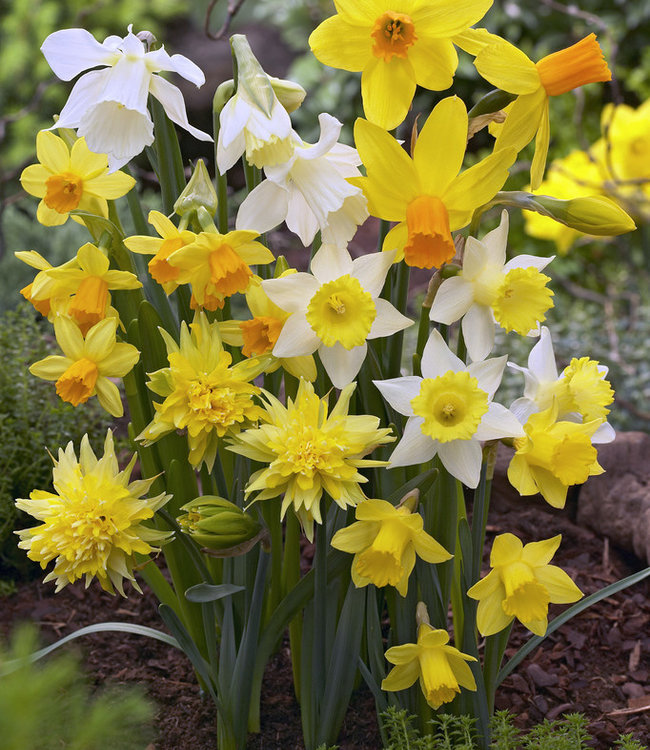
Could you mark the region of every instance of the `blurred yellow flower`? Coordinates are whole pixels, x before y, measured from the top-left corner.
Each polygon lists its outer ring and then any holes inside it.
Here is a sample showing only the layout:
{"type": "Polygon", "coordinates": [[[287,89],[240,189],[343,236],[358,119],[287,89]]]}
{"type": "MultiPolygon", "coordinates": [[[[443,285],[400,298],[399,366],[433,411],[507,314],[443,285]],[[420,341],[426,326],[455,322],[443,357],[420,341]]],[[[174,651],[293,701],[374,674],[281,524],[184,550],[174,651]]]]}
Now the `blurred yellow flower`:
{"type": "Polygon", "coordinates": [[[549,602],[563,604],[576,602],[582,597],[582,593],[565,572],[549,563],[561,543],[561,535],[545,540],[524,545],[517,537],[509,532],[496,537],[493,544],[490,561],[492,571],[468,590],[468,596],[479,601],[477,612],[477,627],[483,636],[495,635],[506,627],[516,618],[536,635],[542,636],[546,633],[549,602]]]}
{"type": "Polygon", "coordinates": [[[151,545],[166,541],[172,534],[142,525],[172,497],[163,493],[151,498],[144,498],[155,479],[128,482],[137,458],[135,454],[126,468],[120,472],[115,453],[112,434],[109,429],[104,444],[104,455],[98,460],[91,447],[87,435],[82,438],[78,461],[71,441],[64,450],[59,448],[58,460],[54,459],[53,480],[54,492],[34,490],[28,499],[16,499],[16,506],[43,523],[17,532],[20,538],[19,547],[27,551],[28,557],[45,568],[50,561],[55,560],[54,568],[43,581],[55,580],[57,592],[69,583],[85,577],[87,587],[93,577],[97,577],[103,589],[113,593],[115,588],[124,596],[123,579],[129,579],[136,590],[141,591],[133,575],[137,554],[147,555],[160,550],[151,545]]]}
{"type": "Polygon", "coordinates": [[[108,157],[104,154],[97,154],[90,151],[84,137],[77,139],[70,150],[62,138],[46,130],[38,132],[36,142],[37,156],[39,163],[26,167],[20,176],[21,185],[29,194],[42,199],[37,210],[37,221],[47,226],[61,225],[67,221],[70,211],[77,210],[108,217],[107,200],[113,200],[123,196],[134,186],[136,180],[122,172],[108,173],[108,157]]]}

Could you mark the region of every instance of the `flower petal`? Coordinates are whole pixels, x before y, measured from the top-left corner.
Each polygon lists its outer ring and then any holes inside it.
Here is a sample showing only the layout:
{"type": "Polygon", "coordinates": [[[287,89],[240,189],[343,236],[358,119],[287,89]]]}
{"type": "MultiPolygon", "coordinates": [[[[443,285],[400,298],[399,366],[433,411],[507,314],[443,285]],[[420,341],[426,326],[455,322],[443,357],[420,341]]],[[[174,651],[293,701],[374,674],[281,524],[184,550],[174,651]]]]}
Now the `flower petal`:
{"type": "Polygon", "coordinates": [[[159,76],[151,76],[149,86],[149,90],[152,95],[160,101],[169,119],[187,131],[197,139],[203,141],[213,141],[212,136],[189,124],[186,111],[185,104],[182,94],[179,88],[159,76]]]}
{"type": "Polygon", "coordinates": [[[537,91],[529,94],[520,95],[513,103],[509,109],[504,123],[495,142],[495,150],[507,147],[513,147],[520,152],[535,136],[540,124],[544,108],[547,104],[547,94],[541,86],[537,91]]]}
{"type": "MultiPolygon", "coordinates": [[[[381,684],[381,689],[385,691],[398,691],[406,689],[413,685],[417,680],[420,675],[420,669],[417,657],[418,649],[408,662],[395,666],[383,680],[381,684]]],[[[406,644],[406,646],[412,646],[414,650],[419,648],[414,644],[406,644]]],[[[392,648],[406,648],[404,646],[392,648]]],[[[388,658],[388,651],[385,657],[388,658]]]]}
{"type": "Polygon", "coordinates": [[[490,308],[476,304],[469,309],[462,322],[462,330],[468,353],[473,362],[484,360],[493,349],[495,337],[495,323],[493,314],[490,308]]]}
{"type": "Polygon", "coordinates": [[[309,45],[316,58],[322,63],[329,66],[353,72],[361,72],[372,57],[372,39],[369,27],[353,24],[339,15],[334,15],[321,23],[312,33],[309,38],[309,45]]]}
{"type": "Polygon", "coordinates": [[[419,394],[422,382],[422,378],[415,376],[406,376],[397,378],[380,381],[373,381],[374,385],[378,388],[385,400],[390,404],[393,409],[406,416],[413,417],[414,411],[410,401],[419,394]]]}
{"type": "Polygon", "coordinates": [[[503,39],[488,45],[481,50],[475,58],[475,66],[480,75],[497,88],[516,94],[530,94],[538,90],[541,86],[541,81],[536,65],[517,47],[503,39]]]}
{"type": "Polygon", "coordinates": [[[479,483],[482,459],[482,448],[477,440],[454,440],[447,443],[441,443],[437,451],[441,461],[447,470],[469,488],[476,488],[479,483]]]}
{"type": "Polygon", "coordinates": [[[523,550],[523,543],[513,534],[508,532],[499,535],[494,539],[490,559],[490,566],[495,567],[504,566],[516,561],[520,560],[523,550]]]}
{"type": "Polygon", "coordinates": [[[390,253],[379,252],[381,253],[370,253],[356,258],[352,263],[351,275],[357,278],[364,290],[370,294],[375,299],[379,297],[384,285],[388,271],[393,264],[394,260],[390,253]]]}
{"type": "Polygon", "coordinates": [[[548,539],[529,543],[524,546],[522,555],[522,559],[532,567],[536,568],[540,567],[547,566],[557,551],[561,543],[562,535],[558,534],[553,537],[548,539]]]}
{"type": "Polygon", "coordinates": [[[117,57],[114,51],[100,43],[87,31],[80,28],[56,31],[48,36],[41,47],[42,52],[56,76],[65,81],[69,81],[83,71],[101,65],[113,65],[116,61],[117,57]]]}
{"type": "Polygon", "coordinates": [[[471,376],[477,378],[479,387],[487,393],[491,400],[500,384],[507,361],[507,356],[499,356],[488,360],[479,362],[474,362],[467,367],[467,370],[471,376]]]}
{"type": "MultiPolygon", "coordinates": [[[[501,188],[508,177],[508,170],[515,160],[518,152],[513,148],[509,148],[502,150],[496,151],[462,173],[455,179],[442,199],[449,211],[472,211],[477,207],[491,200],[501,188]]],[[[460,228],[452,225],[451,230],[460,228]]],[[[450,223],[453,223],[450,215],[450,223]]]]}
{"type": "Polygon", "coordinates": [[[582,598],[583,593],[566,573],[557,566],[547,565],[534,571],[534,575],[539,582],[546,587],[549,593],[551,602],[559,604],[566,604],[575,602],[582,598]]]}
{"type": "Polygon", "coordinates": [[[312,258],[310,268],[311,272],[321,285],[339,278],[344,275],[353,274],[353,262],[347,250],[333,245],[322,245],[321,247],[312,258]]]}
{"type": "Polygon", "coordinates": [[[415,73],[408,59],[394,56],[389,63],[382,59],[372,58],[363,71],[361,81],[364,112],[368,120],[386,130],[390,130],[396,127],[405,119],[416,89],[415,73]]]}
{"type": "Polygon", "coordinates": [[[492,4],[493,0],[438,0],[434,3],[428,2],[421,2],[412,12],[412,18],[418,34],[434,36],[440,38],[449,37],[461,33],[481,20],[492,4]]]}
{"type": "Polygon", "coordinates": [[[482,636],[488,636],[493,635],[502,631],[513,621],[514,617],[506,615],[503,610],[502,603],[506,596],[504,587],[502,585],[492,594],[479,602],[477,610],[477,627],[482,636]]]}
{"type": "Polygon", "coordinates": [[[116,385],[112,381],[105,377],[100,376],[97,380],[95,387],[96,393],[100,404],[108,413],[117,418],[123,416],[124,411],[119,391],[116,385]]]}
{"type": "Polygon", "coordinates": [[[293,313],[286,321],[272,351],[274,356],[283,358],[307,355],[312,354],[322,343],[307,321],[305,315],[300,313],[293,313]]]}
{"type": "Polygon", "coordinates": [[[236,219],[236,229],[242,229],[255,230],[261,234],[275,227],[286,219],[288,208],[288,193],[286,189],[268,180],[264,180],[250,192],[240,206],[236,219]]]}
{"type": "Polygon", "coordinates": [[[300,272],[280,278],[264,280],[261,287],[271,301],[283,310],[294,313],[305,312],[310,301],[319,289],[321,285],[315,277],[307,273],[300,272]]]}
{"type": "Polygon", "coordinates": [[[362,365],[367,353],[367,343],[348,350],[338,342],[331,347],[321,345],[318,350],[321,361],[334,386],[339,389],[343,388],[354,380],[362,365]]]}
{"type": "Polygon", "coordinates": [[[537,190],[541,185],[544,175],[549,147],[550,135],[549,108],[549,103],[547,98],[545,105],[542,109],[541,117],[536,136],[535,149],[530,171],[531,179],[531,190],[537,190]]]}
{"type": "Polygon", "coordinates": [[[539,340],[532,349],[529,355],[528,362],[528,368],[531,372],[540,382],[549,381],[554,381],[558,379],[558,374],[550,331],[546,326],[542,326],[539,340]]]}
{"type": "Polygon", "coordinates": [[[103,69],[96,71],[92,71],[81,76],[73,87],[66,103],[60,113],[57,122],[48,129],[65,128],[77,128],[82,118],[88,109],[95,105],[104,88],[112,69],[103,69]]]}
{"type": "Polygon", "coordinates": [[[438,450],[439,444],[426,435],[422,433],[421,426],[424,419],[416,417],[412,417],[407,421],[402,438],[389,458],[390,468],[427,463],[435,456],[438,450]]]}
{"type": "Polygon", "coordinates": [[[513,413],[499,403],[490,403],[487,411],[477,429],[474,438],[479,441],[496,440],[506,437],[523,437],[525,433],[521,424],[513,413]]]}
{"type": "Polygon", "coordinates": [[[368,339],[372,339],[380,337],[389,336],[412,325],[413,321],[403,315],[389,302],[381,298],[376,298],[375,303],[377,313],[367,337],[368,339]]]}
{"type": "Polygon", "coordinates": [[[161,71],[171,71],[175,72],[198,87],[202,86],[205,82],[205,76],[202,70],[193,62],[185,56],[179,54],[169,55],[162,46],[160,49],[145,54],[145,59],[148,67],[156,72],[161,71]]]}
{"type": "Polygon", "coordinates": [[[418,85],[436,91],[442,91],[447,89],[452,85],[454,75],[458,65],[458,55],[452,42],[448,39],[436,39],[429,37],[420,37],[408,52],[408,58],[413,67],[418,85]]]}
{"type": "Polygon", "coordinates": [[[454,354],[453,354],[437,329],[432,330],[423,352],[421,364],[422,375],[426,378],[434,378],[443,375],[450,370],[456,373],[465,369],[464,363],[454,354]]]}
{"type": "Polygon", "coordinates": [[[448,325],[459,319],[468,312],[473,303],[473,287],[461,276],[456,276],[443,281],[437,292],[430,310],[430,319],[448,325]]]}
{"type": "Polygon", "coordinates": [[[379,526],[377,524],[364,521],[358,521],[345,528],[341,529],[334,534],[331,541],[331,546],[344,552],[354,554],[363,550],[371,545],[377,534],[379,526]]]}

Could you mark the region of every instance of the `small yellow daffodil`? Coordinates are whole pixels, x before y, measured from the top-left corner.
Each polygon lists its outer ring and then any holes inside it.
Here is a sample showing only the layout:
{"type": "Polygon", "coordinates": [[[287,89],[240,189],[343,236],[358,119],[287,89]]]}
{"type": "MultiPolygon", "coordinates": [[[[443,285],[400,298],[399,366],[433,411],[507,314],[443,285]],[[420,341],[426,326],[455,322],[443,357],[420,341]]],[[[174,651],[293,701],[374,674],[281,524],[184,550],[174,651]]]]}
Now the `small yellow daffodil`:
{"type": "Polygon", "coordinates": [[[479,601],[477,612],[477,628],[483,636],[496,634],[505,628],[516,618],[537,636],[546,634],[549,603],[563,604],[576,602],[582,597],[582,593],[565,572],[549,563],[561,543],[561,535],[545,540],[524,545],[517,537],[509,532],[496,537],[493,544],[490,561],[492,571],[468,590],[468,596],[479,601]]]}

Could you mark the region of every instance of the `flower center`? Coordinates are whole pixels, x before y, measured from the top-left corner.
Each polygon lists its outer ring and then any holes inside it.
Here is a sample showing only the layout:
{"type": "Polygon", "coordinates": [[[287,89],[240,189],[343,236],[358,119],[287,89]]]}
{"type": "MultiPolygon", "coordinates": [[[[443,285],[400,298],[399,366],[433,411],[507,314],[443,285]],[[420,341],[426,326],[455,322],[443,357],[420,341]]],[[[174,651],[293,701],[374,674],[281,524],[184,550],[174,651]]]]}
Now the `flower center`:
{"type": "Polygon", "coordinates": [[[372,52],[378,58],[382,59],[389,63],[394,55],[406,59],[408,50],[418,39],[412,19],[407,15],[391,11],[387,11],[377,18],[374,24],[371,36],[374,40],[372,52]]]}
{"type": "Polygon", "coordinates": [[[573,403],[586,422],[595,419],[604,419],[610,410],[606,407],[613,402],[614,392],[609,383],[604,377],[604,373],[599,371],[597,362],[586,357],[578,359],[574,357],[563,373],[563,379],[566,383],[573,403]]]}
{"type": "Polygon", "coordinates": [[[331,347],[338,343],[348,350],[361,345],[365,342],[377,314],[376,307],[371,295],[365,291],[357,279],[348,274],[335,280],[323,284],[309,302],[306,317],[309,324],[325,346],[331,347]]]}
{"type": "Polygon", "coordinates": [[[86,403],[94,391],[96,382],[99,374],[97,366],[94,362],[86,358],[82,358],[68,367],[56,382],[56,391],[62,400],[70,403],[76,406],[80,403],[86,403]]]}
{"type": "Polygon", "coordinates": [[[243,355],[248,357],[256,355],[260,355],[272,350],[279,336],[284,324],[284,321],[271,317],[259,316],[252,319],[253,320],[240,321],[239,325],[242,332],[244,342],[242,350],[243,355]]]}
{"type": "Polygon", "coordinates": [[[68,313],[76,319],[79,324],[91,326],[104,319],[108,298],[108,284],[99,276],[88,276],[82,280],[76,292],[70,302],[68,313]]]}
{"type": "Polygon", "coordinates": [[[427,701],[433,708],[437,708],[442,704],[453,700],[460,691],[457,679],[450,665],[446,654],[441,647],[422,647],[419,658],[421,673],[421,680],[427,701]]]}
{"type": "Polygon", "coordinates": [[[543,274],[533,266],[528,268],[516,268],[507,273],[498,291],[492,305],[495,318],[501,327],[508,331],[514,331],[521,335],[527,335],[532,329],[536,328],[538,323],[545,320],[545,312],[554,305],[551,300],[553,292],[545,286],[551,278],[543,274]]]}
{"type": "Polygon", "coordinates": [[[444,204],[437,196],[421,195],[409,203],[406,210],[406,218],[408,233],[408,238],[404,249],[405,261],[407,265],[422,268],[428,268],[439,267],[453,258],[455,254],[455,246],[451,235],[448,212],[444,204]]]}
{"type": "Polygon", "coordinates": [[[467,440],[472,438],[488,408],[488,396],[478,385],[478,381],[466,372],[455,373],[449,372],[436,378],[427,378],[422,381],[419,395],[410,400],[414,413],[424,419],[421,429],[423,433],[440,442],[448,442],[454,440],[467,440]]]}
{"type": "Polygon", "coordinates": [[[611,81],[611,74],[595,35],[592,33],[572,46],[549,55],[541,59],[536,65],[542,85],[549,96],[561,95],[578,87],[589,83],[611,81]]]}
{"type": "Polygon", "coordinates": [[[50,177],[46,181],[46,193],[44,197],[44,201],[47,207],[63,214],[68,212],[77,208],[82,197],[83,193],[83,179],[76,174],[68,172],[64,172],[50,177]]]}
{"type": "Polygon", "coordinates": [[[370,579],[375,586],[382,587],[388,585],[397,586],[404,575],[403,556],[408,545],[412,540],[410,529],[398,519],[393,519],[381,522],[380,528],[374,540],[370,546],[358,555],[356,562],[357,571],[363,577],[370,579]]]}
{"type": "Polygon", "coordinates": [[[523,624],[536,620],[543,620],[547,617],[550,598],[548,589],[536,580],[530,566],[523,562],[513,562],[503,568],[501,575],[505,588],[506,596],[502,603],[503,610],[506,615],[517,617],[523,624]]]}
{"type": "Polygon", "coordinates": [[[566,434],[562,440],[556,443],[551,456],[550,462],[552,473],[565,485],[582,484],[588,479],[595,464],[597,465],[597,450],[592,444],[589,436],[583,433],[566,434]]]}
{"type": "MultiPolygon", "coordinates": [[[[245,410],[250,402],[250,396],[246,395],[243,400],[236,390],[226,384],[222,385],[210,383],[207,379],[200,378],[190,384],[187,393],[188,406],[196,420],[197,417],[199,422],[208,423],[216,427],[220,435],[225,434],[227,428],[238,422],[243,422],[245,418],[245,410]]],[[[192,433],[192,425],[188,428],[192,433]]]]}
{"type": "Polygon", "coordinates": [[[251,269],[229,245],[221,244],[218,248],[212,251],[209,256],[210,281],[214,286],[214,292],[225,297],[230,296],[236,293],[246,291],[252,274],[251,269]]]}

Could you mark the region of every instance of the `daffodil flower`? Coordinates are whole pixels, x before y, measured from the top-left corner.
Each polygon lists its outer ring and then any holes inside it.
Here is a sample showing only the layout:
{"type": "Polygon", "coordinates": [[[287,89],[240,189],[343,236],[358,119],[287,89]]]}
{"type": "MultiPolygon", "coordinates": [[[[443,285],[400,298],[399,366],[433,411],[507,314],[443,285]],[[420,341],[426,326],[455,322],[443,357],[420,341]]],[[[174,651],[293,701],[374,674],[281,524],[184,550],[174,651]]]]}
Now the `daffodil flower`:
{"type": "Polygon", "coordinates": [[[90,328],[85,338],[75,323],[69,318],[59,316],[54,323],[56,340],[64,355],[52,355],[33,364],[29,369],[32,374],[45,380],[56,381],[56,391],[61,399],[76,406],[87,401],[92,396],[97,395],[100,405],[114,417],[122,417],[123,407],[118,387],[111,379],[124,377],[133,367],[140,357],[137,348],[129,344],[116,341],[116,332],[119,320],[115,318],[106,318],[90,328]]]}
{"type": "Polygon", "coordinates": [[[461,272],[456,276],[444,280],[437,291],[430,312],[430,319],[448,325],[462,317],[462,331],[469,355],[473,361],[484,359],[494,347],[495,323],[506,331],[515,331],[521,335],[537,334],[546,312],[552,305],[552,292],[545,286],[551,279],[541,272],[553,258],[524,255],[518,255],[506,263],[506,249],[508,229],[508,213],[504,209],[499,227],[486,234],[482,241],[470,236],[466,241],[461,272]]]}
{"type": "Polygon", "coordinates": [[[409,326],[412,322],[395,309],[389,302],[379,297],[392,261],[392,255],[381,253],[369,254],[353,260],[346,250],[324,244],[311,261],[311,273],[298,273],[281,278],[262,281],[262,286],[269,298],[282,309],[291,313],[283,327],[273,349],[274,356],[283,358],[308,355],[318,351],[322,363],[333,384],[340,389],[352,381],[358,373],[367,353],[367,340],[391,335],[409,326]]]}
{"type": "Polygon", "coordinates": [[[496,36],[477,53],[474,64],[481,76],[499,88],[517,95],[517,99],[508,107],[505,123],[498,127],[495,149],[513,146],[519,152],[535,137],[535,152],[531,168],[531,184],[533,191],[538,188],[543,178],[550,137],[549,112],[549,97],[560,95],[586,84],[611,80],[611,74],[595,35],[592,33],[572,46],[549,55],[535,63],[514,45],[496,36]]]}
{"type": "Polygon", "coordinates": [[[155,73],[172,70],[199,87],[206,81],[202,71],[186,57],[176,54],[171,56],[162,48],[146,53],[144,43],[133,33],[130,25],[125,38],[110,36],[102,43],[97,42],[89,32],[83,29],[64,29],[50,34],[40,48],[54,73],[62,80],[69,81],[83,71],[100,66],[100,70],[93,70],[80,77],[74,86],[66,104],[53,128],[75,128],[79,136],[84,136],[88,147],[97,154],[107,154],[110,172],[117,170],[154,141],[153,123],[147,109],[147,99],[149,92],[162,104],[169,119],[183,128],[200,140],[211,141],[211,136],[189,124],[182,94],[178,88],[155,73]]]}
{"type": "Polygon", "coordinates": [[[523,436],[524,432],[515,415],[492,399],[500,383],[506,361],[506,356],[466,365],[451,352],[438,331],[434,329],[424,349],[421,364],[423,377],[409,376],[381,381],[373,381],[389,404],[398,412],[409,417],[401,440],[390,457],[391,467],[406,466],[428,462],[437,454],[447,471],[469,487],[474,489],[478,485],[482,460],[481,441],[523,436]]]}
{"type": "Polygon", "coordinates": [[[95,576],[104,590],[114,593],[114,588],[124,597],[124,579],[129,580],[136,590],[141,591],[133,573],[137,563],[136,555],[147,555],[160,550],[154,546],[169,539],[171,532],[152,528],[143,524],[172,498],[165,493],[149,498],[144,497],[157,478],[129,482],[136,460],[136,454],[124,470],[120,471],[115,452],[112,432],[108,430],[104,444],[104,454],[99,460],[91,448],[87,434],[81,440],[79,459],[77,459],[72,441],[64,449],[59,449],[58,460],[54,459],[53,478],[54,492],[34,489],[28,499],[17,499],[15,506],[43,523],[16,532],[20,538],[19,547],[44,568],[54,559],[55,565],[43,581],[55,580],[57,592],[69,583],[84,578],[87,587],[95,576]]]}
{"type": "Polygon", "coordinates": [[[456,648],[449,645],[449,635],[446,630],[436,629],[426,623],[421,623],[418,628],[417,643],[409,643],[389,648],[384,656],[394,667],[382,682],[381,689],[387,691],[400,691],[410,687],[418,680],[427,703],[436,710],[444,703],[452,701],[461,691],[461,686],[472,691],[476,691],[476,683],[470,667],[466,662],[477,660],[473,657],[461,652],[456,648]]]}
{"type": "Polygon", "coordinates": [[[354,72],[362,71],[361,83],[364,111],[368,120],[387,130],[393,129],[405,119],[417,85],[436,91],[445,90],[451,86],[458,62],[458,57],[451,38],[463,32],[482,18],[492,4],[492,0],[438,0],[435,4],[425,0],[395,0],[388,2],[381,0],[336,0],[337,15],[328,18],[310,35],[309,44],[315,56],[324,64],[354,72]]]}
{"type": "Polygon", "coordinates": [[[383,129],[365,120],[357,120],[354,131],[356,144],[368,176],[349,180],[362,189],[367,199],[370,214],[385,220],[400,222],[386,236],[383,249],[389,251],[397,249],[396,261],[404,258],[407,265],[422,268],[438,267],[455,257],[455,248],[451,232],[468,225],[475,209],[492,199],[508,178],[508,170],[516,158],[515,148],[499,149],[459,175],[466,149],[468,120],[464,103],[458,97],[448,97],[440,102],[429,116],[417,139],[411,158],[397,141],[383,129]]]}
{"type": "Polygon", "coordinates": [[[253,229],[261,233],[268,231],[285,220],[289,229],[297,235],[306,247],[312,242],[317,231],[321,231],[322,242],[344,247],[352,238],[358,227],[367,217],[366,201],[360,189],[351,185],[347,178],[358,177],[360,161],[356,150],[338,142],[342,125],[336,118],[324,113],[318,116],[321,130],[319,141],[315,144],[304,143],[294,132],[294,152],[286,162],[265,168],[266,179],[247,196],[240,207],[235,225],[240,230],[253,229]]]}
{"type": "Polygon", "coordinates": [[[379,418],[369,415],[348,415],[349,402],[357,384],[350,384],[343,389],[334,408],[329,412],[328,397],[318,398],[311,383],[301,379],[295,400],[288,399],[286,408],[270,393],[264,391],[265,413],[259,426],[245,430],[233,437],[229,450],[269,466],[253,473],[245,490],[246,496],[255,493],[255,503],[282,495],[281,518],[291,506],[298,518],[308,539],[313,541],[313,525],[323,521],[320,501],[324,491],[343,509],[366,500],[359,484],[367,481],[358,468],[386,466],[386,462],[363,458],[377,446],[393,441],[390,428],[379,428],[379,418]]]}
{"type": "MultiPolygon", "coordinates": [[[[560,376],[557,369],[551,334],[548,328],[542,326],[540,340],[532,349],[529,355],[527,368],[508,362],[510,367],[523,373],[525,381],[524,396],[514,401],[510,407],[522,423],[526,423],[532,414],[551,408],[555,402],[559,420],[587,422],[594,420],[605,420],[610,411],[607,407],[614,401],[614,393],[607,378],[608,368],[587,357],[572,359],[560,376]]],[[[607,443],[615,439],[615,432],[609,423],[604,421],[591,436],[591,443],[607,443]]]]}
{"type": "Polygon", "coordinates": [[[336,532],[331,541],[332,547],[354,555],[351,572],[352,580],[356,587],[363,587],[371,583],[378,587],[393,585],[404,598],[407,594],[409,577],[415,565],[416,555],[427,562],[434,564],[444,562],[452,557],[436,540],[424,531],[422,516],[409,508],[406,504],[396,507],[386,501],[377,499],[368,499],[356,505],[356,522],[336,532]]]}
{"type": "Polygon", "coordinates": [[[40,131],[36,137],[37,164],[26,167],[21,174],[20,181],[26,192],[41,199],[37,211],[37,221],[47,226],[57,226],[65,223],[73,209],[108,217],[108,200],[114,200],[126,194],[135,185],[135,179],[119,171],[109,175],[108,158],[105,154],[93,153],[88,147],[84,138],[77,139],[70,150],[63,139],[48,131],[40,131]]]}
{"type": "Polygon", "coordinates": [[[479,601],[477,612],[477,628],[483,636],[494,635],[508,626],[515,618],[536,635],[542,636],[547,632],[549,603],[567,604],[577,601],[584,595],[567,574],[558,567],[549,564],[561,541],[561,534],[546,540],[524,544],[510,532],[496,536],[494,541],[490,559],[491,572],[467,591],[468,596],[479,601]]]}
{"type": "MultiPolygon", "coordinates": [[[[39,313],[53,322],[57,315],[65,313],[69,304],[70,294],[63,282],[54,279],[46,273],[54,267],[50,262],[36,251],[17,251],[13,254],[21,261],[39,271],[32,282],[20,290],[20,294],[31,303],[39,313]],[[35,284],[39,292],[38,298],[34,297],[34,288],[35,284]]],[[[76,256],[58,268],[67,267],[78,268],[76,256]]]]}

